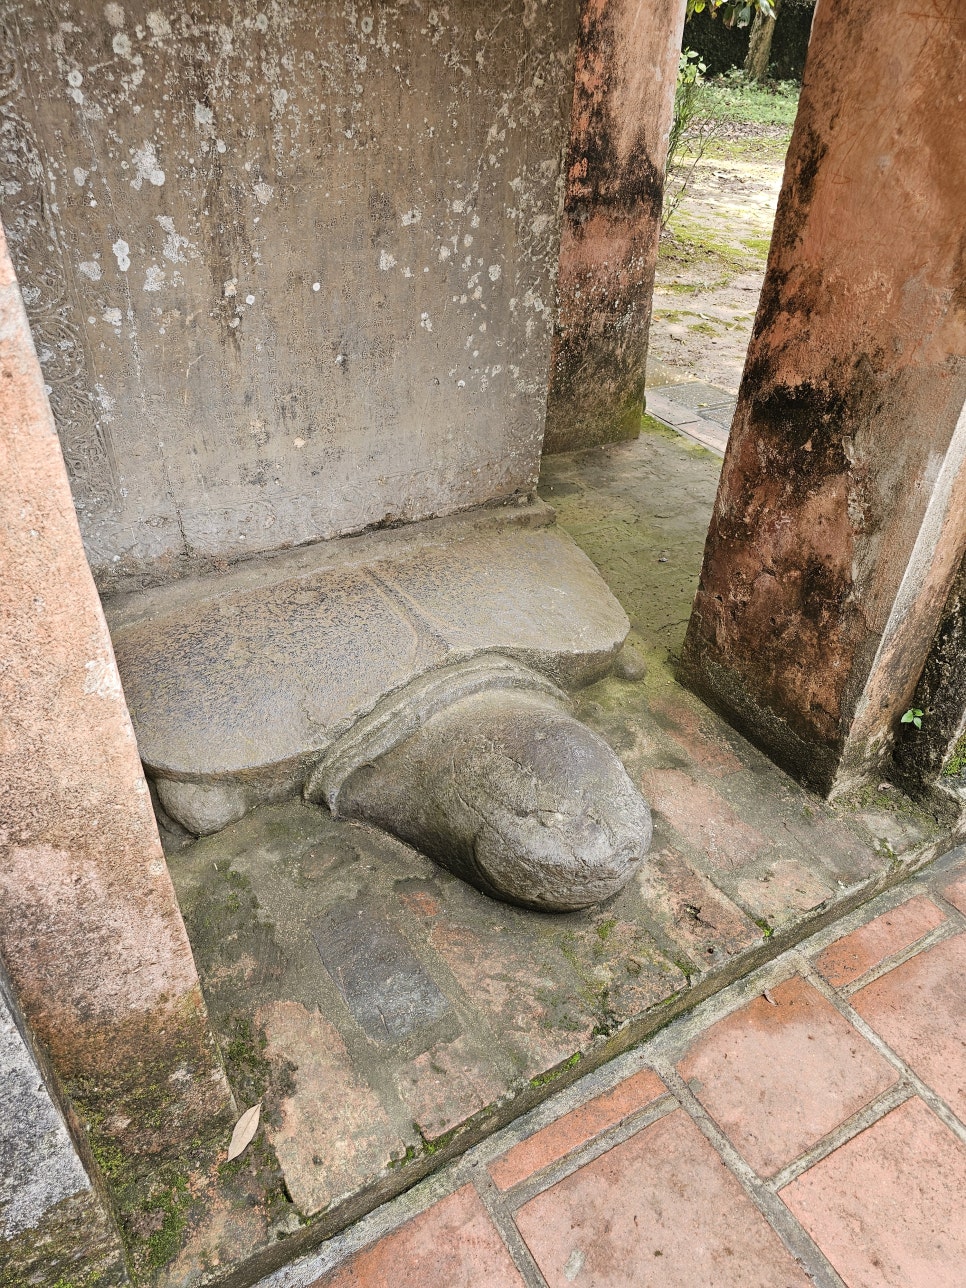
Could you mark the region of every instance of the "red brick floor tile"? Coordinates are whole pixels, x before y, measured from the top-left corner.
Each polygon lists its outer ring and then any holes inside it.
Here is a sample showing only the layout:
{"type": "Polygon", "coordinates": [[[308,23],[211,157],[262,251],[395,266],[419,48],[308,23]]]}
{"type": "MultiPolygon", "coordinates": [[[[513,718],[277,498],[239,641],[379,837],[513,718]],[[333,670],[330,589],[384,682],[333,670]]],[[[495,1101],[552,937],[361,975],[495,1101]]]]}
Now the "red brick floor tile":
{"type": "Polygon", "coordinates": [[[898,1080],[894,1070],[815,988],[795,976],[770,992],[774,1005],[762,996],[711,1027],[692,1047],[677,1069],[691,1083],[695,1094],[745,1158],[764,1176],[772,1175],[898,1080]]]}
{"type": "Polygon", "coordinates": [[[664,1094],[667,1088],[652,1070],[643,1070],[619,1084],[611,1091],[595,1098],[562,1117],[512,1148],[488,1167],[493,1178],[500,1189],[506,1189],[561,1158],[603,1131],[615,1125],[664,1094]]]}
{"type": "Polygon", "coordinates": [[[850,1000],[855,1009],[904,1061],[966,1122],[966,935],[958,935],[920,953],[856,993],[850,1000]]]}
{"type": "Polygon", "coordinates": [[[892,955],[910,946],[944,921],[944,913],[926,896],[918,896],[881,915],[830,945],[816,959],[814,964],[817,971],[835,987],[851,983],[892,955]]]}
{"type": "Polygon", "coordinates": [[[962,913],[966,915],[966,873],[963,873],[948,885],[943,888],[942,895],[962,913]]]}
{"type": "Polygon", "coordinates": [[[516,1215],[517,1224],[550,1288],[648,1288],[803,1288],[809,1281],[704,1137],[683,1111],[678,1110],[633,1136],[530,1201],[516,1215]]]}
{"type": "Polygon", "coordinates": [[[810,1234],[850,1288],[961,1288],[966,1280],[966,1221],[963,1216],[963,1197],[966,1192],[966,1147],[934,1116],[920,1099],[904,1103],[829,1155],[781,1191],[781,1197],[810,1234]]]}
{"type": "Polygon", "coordinates": [[[313,1288],[492,1288],[525,1288],[524,1282],[473,1186],[465,1186],[356,1256],[349,1263],[317,1281],[313,1288]]]}

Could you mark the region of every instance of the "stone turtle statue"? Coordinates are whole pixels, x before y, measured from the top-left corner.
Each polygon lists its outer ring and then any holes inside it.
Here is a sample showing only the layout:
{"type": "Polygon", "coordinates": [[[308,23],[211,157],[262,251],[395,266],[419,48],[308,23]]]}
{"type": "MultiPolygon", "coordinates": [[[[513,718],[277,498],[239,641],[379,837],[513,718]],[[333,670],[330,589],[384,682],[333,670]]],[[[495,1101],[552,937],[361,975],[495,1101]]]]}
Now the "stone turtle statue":
{"type": "Polygon", "coordinates": [[[537,909],[562,911],[588,906],[618,891],[643,862],[652,835],[649,809],[611,748],[570,714],[565,688],[588,683],[608,672],[628,630],[627,618],[585,555],[548,522],[549,508],[532,504],[521,512],[447,519],[252,561],[221,575],[142,592],[107,605],[114,643],[142,759],[164,811],[196,836],[218,831],[258,804],[302,793],[338,815],[390,831],[491,896],[537,909]]]}

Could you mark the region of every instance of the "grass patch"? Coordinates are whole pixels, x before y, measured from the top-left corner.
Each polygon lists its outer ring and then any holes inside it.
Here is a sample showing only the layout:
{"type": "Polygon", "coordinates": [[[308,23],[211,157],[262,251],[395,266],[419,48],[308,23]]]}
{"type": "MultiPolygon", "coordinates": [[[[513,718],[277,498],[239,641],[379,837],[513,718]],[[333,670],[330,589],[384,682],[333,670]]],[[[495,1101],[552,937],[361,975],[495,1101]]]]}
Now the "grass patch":
{"type": "Polygon", "coordinates": [[[742,245],[748,249],[754,255],[762,259],[766,259],[770,248],[770,237],[757,237],[753,236],[742,239],[742,245]]]}
{"type": "Polygon", "coordinates": [[[774,82],[765,84],[746,81],[742,73],[733,72],[706,82],[702,89],[702,107],[709,115],[721,123],[756,126],[781,127],[791,133],[797,111],[800,88],[796,82],[774,82]]]}
{"type": "MultiPolygon", "coordinates": [[[[736,274],[760,266],[764,257],[759,254],[753,254],[743,242],[733,243],[723,234],[728,222],[721,219],[717,228],[676,211],[669,220],[664,232],[662,255],[665,259],[685,265],[713,265],[725,284],[736,274]]],[[[765,239],[748,239],[760,241],[765,239]]]]}
{"type": "Polygon", "coordinates": [[[732,138],[713,136],[709,139],[704,149],[703,158],[704,162],[719,161],[727,161],[751,164],[767,164],[774,165],[783,163],[787,151],[789,136],[776,137],[756,135],[743,138],[732,138]]]}

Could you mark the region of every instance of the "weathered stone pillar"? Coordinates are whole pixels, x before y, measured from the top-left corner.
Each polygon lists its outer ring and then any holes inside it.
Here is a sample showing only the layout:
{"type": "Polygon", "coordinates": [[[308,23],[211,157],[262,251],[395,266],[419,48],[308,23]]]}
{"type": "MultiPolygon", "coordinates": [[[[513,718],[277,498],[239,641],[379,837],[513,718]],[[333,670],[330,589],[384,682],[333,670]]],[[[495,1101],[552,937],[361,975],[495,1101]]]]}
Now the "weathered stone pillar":
{"type": "Polygon", "coordinates": [[[103,1147],[128,1160],[177,1153],[190,1138],[218,1129],[218,1116],[229,1104],[228,1089],[211,1042],[195,967],[160,844],[106,625],[82,545],[61,450],[12,267],[0,232],[0,634],[0,951],[23,1012],[84,1123],[103,1147]]]}
{"type": "Polygon", "coordinates": [[[685,0],[659,0],[643,6],[634,0],[582,0],[580,16],[558,279],[559,309],[551,353],[545,452],[559,452],[637,436],[640,430],[651,303],[662,212],[665,161],[685,12],[685,0]]]}
{"type": "Polygon", "coordinates": [[[954,6],[925,15],[911,0],[844,0],[817,10],[768,266],[685,648],[683,673],[693,687],[797,777],[824,792],[838,792],[876,765],[911,697],[966,541],[966,416],[966,294],[964,290],[966,141],[950,124],[966,74],[966,12],[954,6]]]}

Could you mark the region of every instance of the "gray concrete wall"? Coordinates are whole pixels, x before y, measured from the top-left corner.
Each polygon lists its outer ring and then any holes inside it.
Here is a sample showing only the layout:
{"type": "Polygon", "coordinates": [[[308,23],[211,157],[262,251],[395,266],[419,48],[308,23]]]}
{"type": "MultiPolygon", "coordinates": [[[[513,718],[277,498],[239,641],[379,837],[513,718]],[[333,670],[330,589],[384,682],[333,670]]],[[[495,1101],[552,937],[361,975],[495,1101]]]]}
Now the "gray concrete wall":
{"type": "Polygon", "coordinates": [[[546,378],[558,250],[561,157],[569,118],[576,5],[566,0],[514,0],[499,8],[463,0],[437,5],[203,0],[193,5],[12,0],[0,21],[0,209],[50,391],[89,559],[102,590],[156,582],[245,554],[453,511],[528,490],[535,481],[545,419],[546,378]]]}

